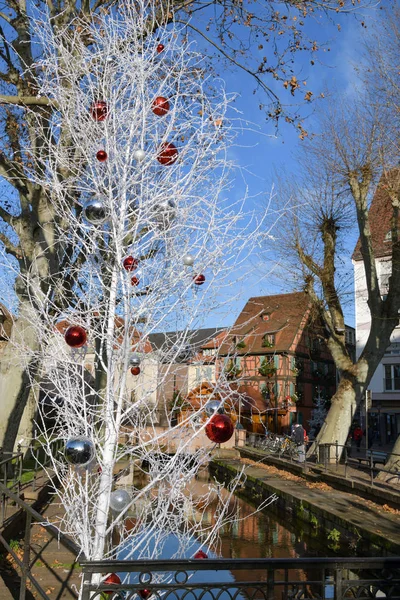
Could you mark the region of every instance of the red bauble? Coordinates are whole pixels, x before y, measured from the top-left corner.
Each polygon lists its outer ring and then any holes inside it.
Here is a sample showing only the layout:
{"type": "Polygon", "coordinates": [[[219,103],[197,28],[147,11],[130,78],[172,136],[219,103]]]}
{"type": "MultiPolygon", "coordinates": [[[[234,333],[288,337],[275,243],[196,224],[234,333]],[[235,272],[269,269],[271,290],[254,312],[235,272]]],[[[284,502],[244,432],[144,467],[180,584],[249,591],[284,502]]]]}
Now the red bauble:
{"type": "MultiPolygon", "coordinates": [[[[118,575],[114,573],[108,575],[104,581],[102,583],[107,585],[111,584],[112,585],[117,585],[121,584],[121,581],[118,575]]],[[[103,592],[108,595],[115,593],[114,592],[110,590],[109,592],[108,590],[103,592]]]]}
{"type": "Polygon", "coordinates": [[[208,559],[208,555],[201,550],[200,550],[196,552],[194,556],[194,559],[208,559]]]}
{"type": "Polygon", "coordinates": [[[152,110],[155,115],[159,116],[163,116],[169,111],[170,107],[169,101],[164,97],[160,96],[157,96],[153,102],[152,106],[152,110]]]}
{"type": "Polygon", "coordinates": [[[157,53],[162,53],[165,48],[165,46],[161,43],[159,43],[156,48],[157,53]]]}
{"type": "Polygon", "coordinates": [[[132,286],[136,286],[138,285],[140,281],[138,277],[134,276],[131,279],[131,284],[132,286]]]}
{"type": "Polygon", "coordinates": [[[136,367],[132,367],[131,370],[131,374],[135,376],[139,375],[141,371],[139,366],[138,368],[136,365],[136,367]]]}
{"type": "Polygon", "coordinates": [[[107,118],[108,114],[108,107],[106,102],[104,101],[97,101],[93,103],[92,104],[90,108],[90,113],[93,119],[98,122],[104,121],[107,118]]]}
{"type": "Polygon", "coordinates": [[[199,286],[203,284],[204,283],[206,278],[205,277],[203,274],[198,274],[193,277],[193,280],[194,284],[199,286]]]}
{"type": "Polygon", "coordinates": [[[68,346],[75,348],[80,348],[85,345],[87,339],[87,335],[86,331],[82,326],[77,325],[75,326],[71,326],[66,330],[65,335],[65,340],[68,346]]]}
{"type": "Polygon", "coordinates": [[[222,414],[215,414],[206,425],[205,430],[207,436],[212,442],[217,443],[224,443],[228,441],[232,436],[234,432],[234,427],[233,423],[230,418],[226,415],[222,414]]]}
{"type": "Polygon", "coordinates": [[[103,150],[99,150],[96,154],[96,157],[99,162],[104,162],[107,160],[108,156],[107,152],[103,150]]]}
{"type": "Polygon", "coordinates": [[[131,256],[127,256],[123,261],[123,266],[126,271],[133,271],[137,268],[139,260],[131,256]]]}
{"type": "Polygon", "coordinates": [[[150,597],[152,593],[150,589],[144,588],[146,589],[139,590],[138,592],[142,599],[145,600],[150,597]]]}
{"type": "Polygon", "coordinates": [[[173,143],[165,142],[161,145],[160,151],[156,159],[163,165],[171,165],[177,160],[178,156],[178,151],[176,147],[173,143]]]}

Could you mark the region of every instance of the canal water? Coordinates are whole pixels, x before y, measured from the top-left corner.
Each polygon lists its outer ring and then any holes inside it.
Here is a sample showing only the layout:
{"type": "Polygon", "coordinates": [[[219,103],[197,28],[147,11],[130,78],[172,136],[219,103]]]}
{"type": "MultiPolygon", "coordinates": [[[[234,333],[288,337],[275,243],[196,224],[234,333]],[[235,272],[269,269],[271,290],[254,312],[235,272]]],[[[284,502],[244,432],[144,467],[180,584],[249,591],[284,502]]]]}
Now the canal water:
{"type": "MultiPolygon", "coordinates": [[[[257,511],[257,507],[244,499],[237,497],[231,503],[228,513],[235,515],[236,519],[220,531],[220,542],[219,547],[209,551],[210,556],[220,556],[224,558],[281,558],[345,556],[378,556],[382,553],[375,547],[370,547],[369,543],[358,534],[340,532],[333,528],[329,533],[319,526],[318,519],[314,519],[312,524],[307,523],[293,515],[281,513],[273,506],[269,506],[263,511],[257,511]]],[[[207,486],[210,481],[208,471],[202,471],[192,483],[191,488],[198,488],[199,494],[202,494],[202,486],[207,486]]],[[[201,518],[204,524],[210,526],[214,523],[215,508],[212,503],[202,514],[201,518]]],[[[173,555],[176,550],[176,544],[171,539],[171,545],[166,547],[161,558],[169,558],[168,554],[173,555]]],[[[192,548],[188,549],[188,554],[184,558],[191,558],[196,550],[202,546],[195,539],[192,548]]],[[[139,487],[147,482],[145,478],[141,482],[136,480],[135,485],[139,487]]]]}

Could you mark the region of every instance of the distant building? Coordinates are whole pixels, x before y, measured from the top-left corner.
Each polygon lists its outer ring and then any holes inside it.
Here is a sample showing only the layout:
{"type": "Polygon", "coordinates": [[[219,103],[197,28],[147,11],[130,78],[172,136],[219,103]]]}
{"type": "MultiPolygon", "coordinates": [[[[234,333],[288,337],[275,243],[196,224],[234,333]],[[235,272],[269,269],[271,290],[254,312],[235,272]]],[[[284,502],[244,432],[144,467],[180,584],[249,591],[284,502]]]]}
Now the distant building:
{"type": "Polygon", "coordinates": [[[206,328],[198,330],[156,333],[148,335],[148,340],[152,345],[154,353],[154,359],[157,363],[157,378],[160,383],[157,387],[157,402],[159,413],[159,425],[168,425],[168,417],[173,401],[178,394],[183,398],[191,390],[204,382],[211,383],[215,382],[215,362],[201,356],[201,346],[224,330],[220,328],[206,328]]]}
{"type": "Polygon", "coordinates": [[[253,430],[259,431],[263,423],[268,429],[278,433],[289,432],[292,424],[298,422],[307,427],[317,398],[324,398],[328,404],[336,389],[336,370],[325,341],[325,328],[314,312],[307,296],[303,291],[294,293],[250,298],[241,312],[231,330],[219,334],[216,340],[212,340],[202,346],[203,357],[211,350],[216,364],[216,376],[222,375],[244,394],[253,399],[255,405],[259,407],[259,413],[264,415],[264,419],[253,419],[253,430]],[[260,397],[264,402],[264,407],[261,411],[260,397]]]}
{"type": "MultiPolygon", "coordinates": [[[[392,334],[390,343],[381,362],[375,372],[369,386],[372,393],[372,405],[369,412],[369,423],[378,434],[378,441],[382,444],[389,444],[394,442],[400,433],[400,327],[396,327],[392,334]]],[[[374,251],[379,287],[382,298],[387,294],[391,267],[392,242],[391,235],[391,222],[393,211],[391,200],[387,189],[388,177],[391,185],[400,185],[400,170],[394,169],[389,175],[381,178],[373,198],[369,212],[369,218],[372,246],[374,251]]],[[[371,324],[370,313],[367,302],[367,290],[363,259],[360,241],[358,241],[352,257],[354,269],[355,303],[356,321],[356,357],[359,357],[367,341],[371,324]]]]}

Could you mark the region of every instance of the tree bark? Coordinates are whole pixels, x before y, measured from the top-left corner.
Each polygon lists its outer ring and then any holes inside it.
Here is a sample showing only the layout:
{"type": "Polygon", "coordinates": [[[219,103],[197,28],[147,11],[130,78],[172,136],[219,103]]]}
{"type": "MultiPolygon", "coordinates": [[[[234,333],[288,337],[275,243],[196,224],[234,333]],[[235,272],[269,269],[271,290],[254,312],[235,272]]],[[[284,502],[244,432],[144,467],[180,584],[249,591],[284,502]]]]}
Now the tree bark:
{"type": "Polygon", "coordinates": [[[31,439],[32,429],[32,418],[35,411],[35,399],[31,393],[31,381],[37,377],[39,362],[37,351],[39,347],[39,343],[36,332],[31,320],[32,307],[26,302],[20,305],[20,315],[14,323],[10,340],[5,349],[0,362],[0,396],[2,400],[2,419],[0,423],[0,445],[4,451],[12,452],[16,442],[22,437],[26,442],[31,439]],[[25,355],[29,357],[24,364],[18,352],[18,347],[22,347],[25,355]]]}

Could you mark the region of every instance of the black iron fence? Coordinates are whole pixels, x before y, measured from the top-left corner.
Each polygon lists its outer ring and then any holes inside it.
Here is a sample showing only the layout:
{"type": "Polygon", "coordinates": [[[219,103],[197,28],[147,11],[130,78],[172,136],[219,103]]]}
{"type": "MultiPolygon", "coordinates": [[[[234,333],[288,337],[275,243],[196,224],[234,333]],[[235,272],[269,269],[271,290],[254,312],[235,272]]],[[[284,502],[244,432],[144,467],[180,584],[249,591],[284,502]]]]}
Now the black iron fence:
{"type": "MultiPolygon", "coordinates": [[[[23,556],[22,560],[15,550],[11,546],[0,532],[0,546],[3,546],[13,558],[21,573],[19,596],[19,600],[25,600],[27,584],[29,580],[36,597],[40,597],[44,600],[48,600],[49,596],[36,579],[31,572],[31,567],[35,562],[30,555],[34,554],[31,544],[31,529],[33,521],[45,525],[47,533],[54,537],[61,544],[76,556],[81,555],[80,550],[72,540],[63,534],[55,527],[46,521],[43,516],[26,503],[7,487],[0,483],[0,493],[11,501],[21,510],[24,520],[24,533],[23,556]]],[[[67,589],[71,597],[77,596],[72,589],[67,589]]]]}
{"type": "Polygon", "coordinates": [[[400,599],[400,558],[298,558],[294,559],[225,559],[142,561],[106,561],[82,562],[83,572],[82,600],[102,600],[107,597],[116,600],[176,600],[182,598],[193,600],[255,600],[318,599],[336,599],[353,598],[366,599],[377,598],[400,599]],[[110,573],[118,574],[121,584],[104,583],[110,573]]]}
{"type": "Polygon", "coordinates": [[[376,449],[359,448],[350,444],[342,445],[337,442],[329,444],[321,444],[311,439],[305,446],[306,450],[304,454],[299,452],[295,443],[290,441],[289,436],[278,436],[274,434],[265,435],[252,433],[246,437],[246,446],[258,449],[266,454],[294,462],[306,469],[310,467],[319,467],[327,472],[332,470],[348,479],[354,478],[354,469],[365,474],[372,486],[380,474],[382,475],[387,483],[400,485],[400,455],[391,454],[391,458],[396,456],[398,460],[391,464],[390,468],[386,465],[389,456],[386,452],[376,449]],[[307,451],[312,446],[312,453],[307,451]]]}

